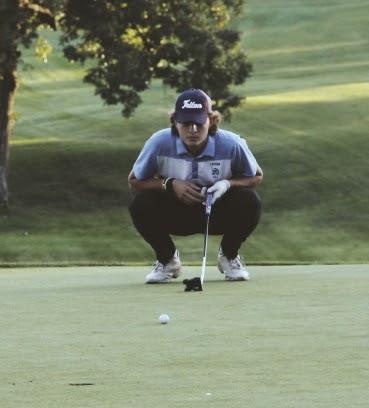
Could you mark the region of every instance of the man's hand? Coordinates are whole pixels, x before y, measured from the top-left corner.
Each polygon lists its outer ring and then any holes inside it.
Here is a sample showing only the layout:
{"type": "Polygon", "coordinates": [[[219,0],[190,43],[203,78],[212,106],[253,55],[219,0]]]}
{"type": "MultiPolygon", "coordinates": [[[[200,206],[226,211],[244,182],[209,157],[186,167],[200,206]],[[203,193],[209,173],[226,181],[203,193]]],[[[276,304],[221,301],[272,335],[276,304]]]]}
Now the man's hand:
{"type": "Polygon", "coordinates": [[[188,205],[192,205],[196,204],[203,203],[204,197],[201,193],[201,188],[193,183],[186,181],[175,179],[173,182],[173,190],[175,195],[179,200],[188,205]]]}
{"type": "Polygon", "coordinates": [[[216,182],[213,186],[207,189],[207,192],[213,194],[212,201],[212,205],[227,191],[230,187],[230,182],[227,180],[223,180],[216,182]]]}

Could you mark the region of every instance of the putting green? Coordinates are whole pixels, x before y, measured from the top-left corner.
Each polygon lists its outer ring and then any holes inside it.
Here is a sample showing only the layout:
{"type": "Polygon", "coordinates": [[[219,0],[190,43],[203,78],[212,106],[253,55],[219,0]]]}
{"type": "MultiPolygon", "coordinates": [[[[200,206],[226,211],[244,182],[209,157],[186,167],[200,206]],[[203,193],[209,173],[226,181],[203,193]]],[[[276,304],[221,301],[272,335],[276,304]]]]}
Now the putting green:
{"type": "MultiPolygon", "coordinates": [[[[184,293],[184,286],[179,280],[167,285],[145,285],[144,280],[148,267],[104,267],[0,269],[0,292],[1,306],[0,391],[2,406],[7,408],[100,407],[220,407],[311,408],[363,407],[368,405],[369,352],[368,305],[369,265],[327,266],[287,266],[249,267],[252,278],[249,282],[224,282],[215,267],[207,268],[204,292],[184,293]],[[170,316],[170,324],[161,325],[158,319],[163,312],[170,316]]],[[[201,267],[185,267],[185,277],[199,276],[201,267]]]]}

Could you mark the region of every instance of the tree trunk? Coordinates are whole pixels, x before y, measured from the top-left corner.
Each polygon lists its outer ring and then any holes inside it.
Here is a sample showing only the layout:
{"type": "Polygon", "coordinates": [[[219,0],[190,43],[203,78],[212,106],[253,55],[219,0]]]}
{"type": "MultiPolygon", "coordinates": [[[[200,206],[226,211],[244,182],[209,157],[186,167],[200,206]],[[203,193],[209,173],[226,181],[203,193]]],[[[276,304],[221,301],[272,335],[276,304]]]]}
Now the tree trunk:
{"type": "Polygon", "coordinates": [[[19,0],[0,0],[0,210],[7,209],[9,205],[8,174],[9,139],[11,127],[11,117],[17,82],[16,70],[17,62],[19,57],[18,46],[18,20],[19,0]]]}
{"type": "Polygon", "coordinates": [[[9,195],[7,178],[9,149],[9,139],[11,120],[11,116],[17,81],[16,80],[16,73],[14,72],[4,72],[0,78],[0,209],[7,209],[9,205],[9,195]]]}

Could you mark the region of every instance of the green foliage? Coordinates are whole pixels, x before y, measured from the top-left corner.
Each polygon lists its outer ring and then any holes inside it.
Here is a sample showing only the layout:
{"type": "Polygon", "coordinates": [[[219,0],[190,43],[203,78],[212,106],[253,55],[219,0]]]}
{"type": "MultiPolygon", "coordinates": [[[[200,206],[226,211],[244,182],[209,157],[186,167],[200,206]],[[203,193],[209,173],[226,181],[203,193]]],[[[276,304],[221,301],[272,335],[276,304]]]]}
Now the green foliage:
{"type": "Polygon", "coordinates": [[[96,87],[96,92],[108,104],[123,104],[123,116],[129,117],[141,102],[140,93],[148,88],[154,78],[161,79],[167,85],[179,91],[189,88],[201,88],[208,92],[214,100],[216,109],[220,110],[229,117],[231,108],[239,105],[243,99],[231,91],[231,86],[242,84],[250,73],[251,66],[240,44],[240,33],[229,26],[231,14],[240,13],[242,1],[212,2],[202,0],[197,2],[139,0],[132,3],[126,3],[119,0],[100,1],[70,0],[60,23],[64,33],[62,40],[66,57],[72,61],[84,62],[88,59],[95,59],[84,79],[96,87]]]}
{"type": "Polygon", "coordinates": [[[37,41],[37,45],[35,49],[36,54],[38,59],[46,63],[48,59],[49,53],[50,55],[53,49],[53,48],[44,37],[39,37],[37,41]]]}

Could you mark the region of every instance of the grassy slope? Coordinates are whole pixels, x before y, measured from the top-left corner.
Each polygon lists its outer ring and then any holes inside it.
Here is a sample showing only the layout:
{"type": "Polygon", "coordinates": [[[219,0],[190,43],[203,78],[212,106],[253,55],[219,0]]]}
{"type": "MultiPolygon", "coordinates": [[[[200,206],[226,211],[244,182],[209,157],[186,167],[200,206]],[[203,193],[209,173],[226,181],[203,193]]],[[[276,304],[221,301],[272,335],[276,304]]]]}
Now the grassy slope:
{"type": "MultiPolygon", "coordinates": [[[[369,102],[368,63],[367,57],[369,30],[366,17],[369,10],[368,2],[356,0],[349,3],[339,0],[327,4],[323,0],[311,2],[284,0],[259,2],[252,0],[247,2],[245,19],[236,22],[245,33],[244,40],[254,66],[254,74],[240,89],[248,98],[245,104],[236,111],[232,123],[224,126],[246,136],[265,173],[265,180],[258,190],[263,198],[264,214],[260,225],[243,250],[247,262],[367,262],[368,223],[367,200],[369,173],[366,156],[369,146],[367,135],[369,102]]],[[[129,199],[126,177],[142,144],[152,132],[167,125],[167,116],[175,97],[173,92],[157,83],[143,96],[144,102],[132,120],[121,119],[119,108],[103,106],[91,88],[79,81],[83,74],[81,67],[68,65],[56,51],[47,64],[38,63],[26,52],[25,59],[36,67],[31,71],[20,71],[21,83],[17,97],[15,109],[20,118],[12,134],[10,173],[10,187],[12,194],[12,210],[10,216],[0,220],[1,243],[0,262],[108,262],[151,261],[152,250],[138,237],[131,225],[126,209],[129,199]]],[[[198,262],[201,258],[202,237],[192,240],[176,239],[184,261],[198,262]]],[[[209,263],[214,260],[219,239],[212,237],[209,248],[209,263]]]]}
{"type": "Polygon", "coordinates": [[[255,138],[257,154],[266,174],[265,183],[261,190],[266,210],[258,239],[263,240],[271,253],[277,251],[279,260],[292,258],[312,261],[362,261],[368,258],[366,247],[368,216],[366,208],[369,173],[365,157],[369,144],[367,139],[369,96],[367,49],[368,45],[365,13],[369,6],[362,1],[347,3],[340,1],[328,4],[322,1],[310,2],[309,6],[290,1],[276,2],[260,5],[253,1],[248,14],[249,30],[247,43],[255,68],[255,75],[246,86],[249,98],[245,108],[241,113],[244,125],[255,138]]]}

